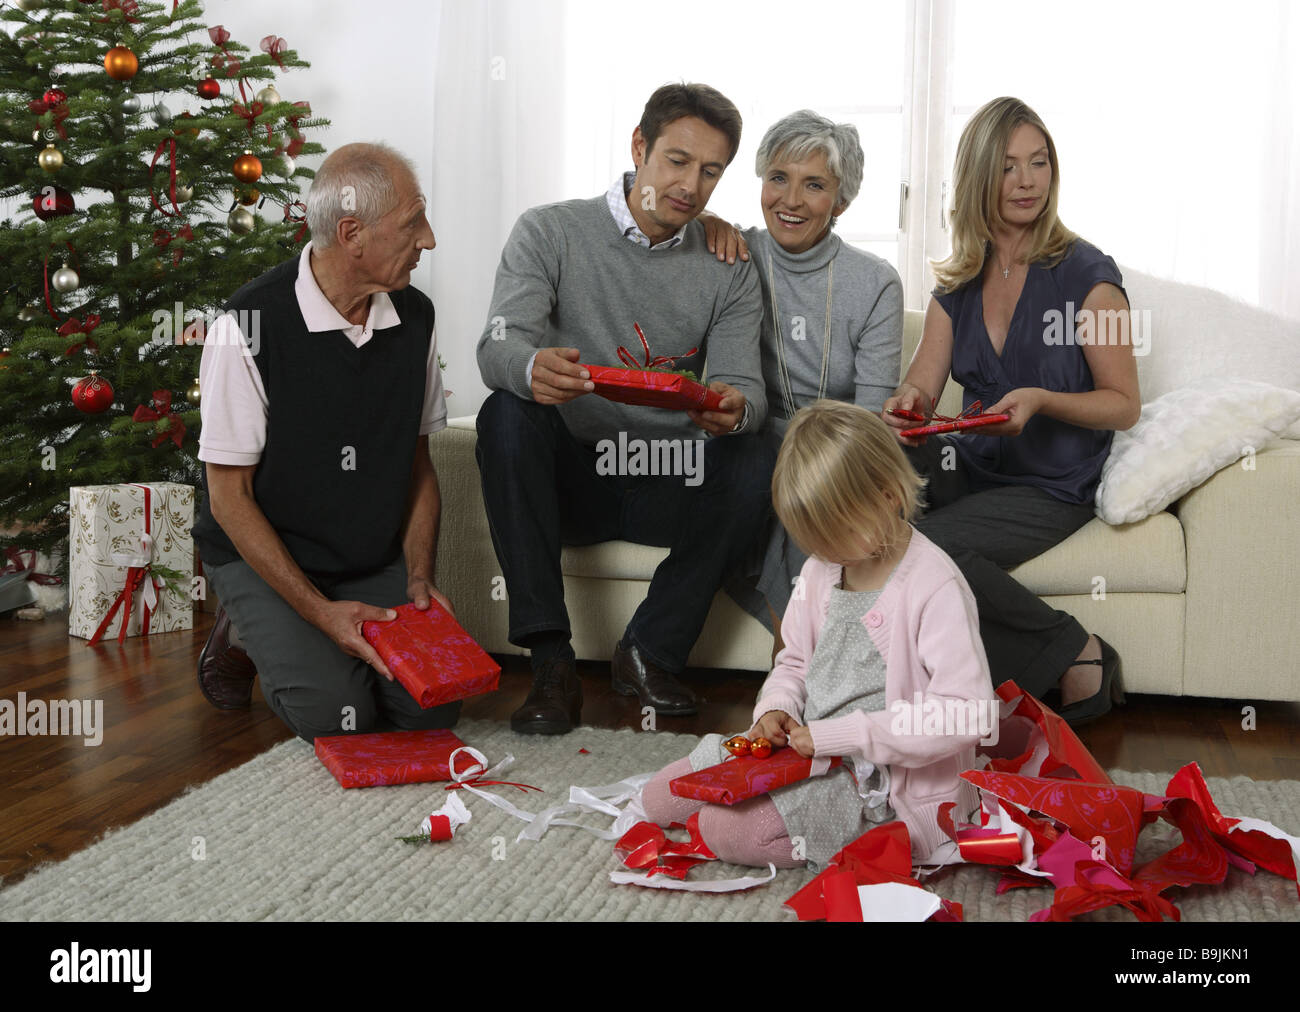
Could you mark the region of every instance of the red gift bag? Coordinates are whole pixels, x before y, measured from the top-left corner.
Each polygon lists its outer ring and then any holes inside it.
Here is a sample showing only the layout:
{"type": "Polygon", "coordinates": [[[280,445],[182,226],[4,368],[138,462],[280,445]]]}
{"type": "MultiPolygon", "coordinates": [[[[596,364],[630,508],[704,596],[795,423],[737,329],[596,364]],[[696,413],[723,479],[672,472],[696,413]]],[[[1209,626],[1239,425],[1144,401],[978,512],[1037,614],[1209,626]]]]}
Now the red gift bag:
{"type": "Polygon", "coordinates": [[[362,624],[362,632],[395,677],[424,709],[494,690],[497,686],[501,669],[436,600],[431,600],[428,609],[423,611],[410,604],[397,606],[397,619],[386,622],[368,621],[362,624]]]}
{"type": "Polygon", "coordinates": [[[582,364],[587,369],[595,386],[595,393],[609,400],[627,404],[681,410],[716,410],[721,402],[721,395],[682,375],[673,373],[588,365],[582,364]]]}
{"type": "Polygon", "coordinates": [[[350,788],[452,780],[449,763],[451,753],[465,745],[450,729],[402,731],[320,737],[315,738],[315,754],[344,788],[350,788]]]}
{"type": "Polygon", "coordinates": [[[792,748],[777,749],[769,758],[737,757],[708,768],[679,777],[670,782],[670,792],[676,796],[725,805],[732,805],[815,775],[822,775],[842,763],[840,757],[816,759],[803,758],[792,748]],[[815,762],[819,772],[813,772],[815,762]]]}

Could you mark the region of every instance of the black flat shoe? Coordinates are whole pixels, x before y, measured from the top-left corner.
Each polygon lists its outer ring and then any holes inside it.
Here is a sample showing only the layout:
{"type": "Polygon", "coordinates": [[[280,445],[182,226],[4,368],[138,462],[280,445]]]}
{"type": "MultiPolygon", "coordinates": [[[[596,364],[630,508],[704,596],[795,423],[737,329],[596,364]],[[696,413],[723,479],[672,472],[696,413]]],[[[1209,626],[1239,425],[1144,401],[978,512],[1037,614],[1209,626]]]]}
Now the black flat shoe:
{"type": "Polygon", "coordinates": [[[1125,700],[1119,654],[1098,636],[1102,654],[1101,658],[1078,661],[1074,664],[1099,664],[1102,668],[1102,681],[1098,692],[1089,697],[1066,706],[1059,711],[1059,716],[1072,727],[1084,725],[1108,713],[1114,704],[1119,705],[1125,700]]]}

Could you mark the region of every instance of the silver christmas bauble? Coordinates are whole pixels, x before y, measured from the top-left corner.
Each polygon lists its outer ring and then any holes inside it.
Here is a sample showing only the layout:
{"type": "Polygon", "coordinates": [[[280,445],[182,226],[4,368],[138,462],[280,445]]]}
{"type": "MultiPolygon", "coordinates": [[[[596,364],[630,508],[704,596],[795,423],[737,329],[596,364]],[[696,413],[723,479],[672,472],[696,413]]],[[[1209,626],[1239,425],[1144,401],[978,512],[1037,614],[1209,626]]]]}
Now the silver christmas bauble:
{"type": "Polygon", "coordinates": [[[193,185],[179,180],[176,185],[176,199],[178,203],[183,203],[192,199],[194,192],[193,185]]]}
{"type": "Polygon", "coordinates": [[[171,123],[173,116],[172,112],[162,103],[160,102],[150,111],[155,124],[161,127],[165,127],[171,123]]]}
{"type": "Polygon", "coordinates": [[[255,216],[247,207],[237,206],[230,214],[228,218],[228,226],[235,235],[245,235],[253,231],[255,223],[255,216]]]}
{"type": "Polygon", "coordinates": [[[129,115],[133,115],[140,112],[142,105],[140,98],[136,95],[132,93],[127,93],[123,98],[121,103],[123,111],[129,115]]]}
{"type": "Polygon", "coordinates": [[[24,306],[17,312],[17,318],[23,322],[29,322],[35,319],[39,316],[39,310],[31,306],[24,306]]]}
{"type": "Polygon", "coordinates": [[[38,10],[42,7],[43,0],[16,0],[16,6],[23,11],[30,12],[38,10]]]}
{"type": "Polygon", "coordinates": [[[280,156],[280,160],[282,164],[282,174],[287,178],[292,176],[295,170],[295,162],[287,153],[280,156]]]}
{"type": "Polygon", "coordinates": [[[281,102],[282,98],[273,85],[268,85],[256,93],[256,101],[261,103],[265,106],[273,105],[281,102]]]}
{"type": "Polygon", "coordinates": [[[62,268],[56,271],[52,277],[51,282],[54,288],[61,293],[65,293],[73,291],[79,287],[80,281],[77,272],[65,264],[62,268]]]}

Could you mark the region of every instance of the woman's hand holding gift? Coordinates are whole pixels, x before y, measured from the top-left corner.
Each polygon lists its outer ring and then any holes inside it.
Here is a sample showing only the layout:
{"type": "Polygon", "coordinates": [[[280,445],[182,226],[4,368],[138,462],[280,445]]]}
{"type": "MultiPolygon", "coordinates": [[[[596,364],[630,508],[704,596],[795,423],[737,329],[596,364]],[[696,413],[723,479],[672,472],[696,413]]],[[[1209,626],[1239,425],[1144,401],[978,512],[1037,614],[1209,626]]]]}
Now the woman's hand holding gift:
{"type": "Polygon", "coordinates": [[[978,430],[979,434],[987,436],[1018,436],[1030,419],[1042,409],[1047,392],[1040,388],[1027,387],[1014,389],[1008,393],[995,404],[985,410],[984,414],[1008,414],[1010,417],[1008,421],[982,427],[978,430]]]}

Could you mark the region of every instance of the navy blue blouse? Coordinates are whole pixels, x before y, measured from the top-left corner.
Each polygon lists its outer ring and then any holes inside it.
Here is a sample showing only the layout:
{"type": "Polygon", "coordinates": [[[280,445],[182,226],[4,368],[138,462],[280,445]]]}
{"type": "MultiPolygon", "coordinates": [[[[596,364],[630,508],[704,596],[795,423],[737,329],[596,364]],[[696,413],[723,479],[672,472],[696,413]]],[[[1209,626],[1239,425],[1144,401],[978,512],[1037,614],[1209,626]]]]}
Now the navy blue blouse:
{"type": "MultiPolygon", "coordinates": [[[[983,318],[982,275],[949,294],[933,293],[951,319],[953,335],[952,377],[964,387],[963,408],[980,399],[986,411],[1014,388],[1037,387],[1056,392],[1087,392],[1096,388],[1081,345],[1075,342],[1075,324],[1086,297],[1097,283],[1108,282],[1122,289],[1122,276],[1113,259],[1080,238],[1054,267],[1030,263],[1024,286],[1012,317],[1001,356],[995,354],[983,318]]],[[[1091,503],[1114,435],[1112,430],[1091,430],[1036,413],[1017,437],[991,437],[970,429],[954,440],[975,489],[1011,484],[1035,485],[1062,501],[1079,504],[1091,503]]]]}

